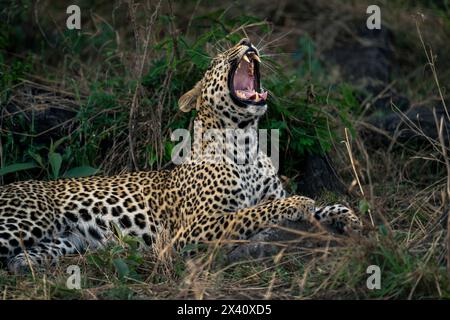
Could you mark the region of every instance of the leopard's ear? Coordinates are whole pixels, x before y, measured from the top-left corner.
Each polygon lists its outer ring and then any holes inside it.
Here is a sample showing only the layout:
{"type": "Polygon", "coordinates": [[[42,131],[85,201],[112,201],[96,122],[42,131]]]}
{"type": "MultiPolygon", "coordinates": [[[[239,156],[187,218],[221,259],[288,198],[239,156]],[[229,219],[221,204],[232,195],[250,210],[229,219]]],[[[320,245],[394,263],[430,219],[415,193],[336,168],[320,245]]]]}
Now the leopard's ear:
{"type": "Polygon", "coordinates": [[[194,108],[201,102],[201,95],[202,85],[200,80],[194,87],[194,88],[182,95],[178,101],[179,106],[180,110],[184,112],[188,112],[192,110],[194,108]]]}

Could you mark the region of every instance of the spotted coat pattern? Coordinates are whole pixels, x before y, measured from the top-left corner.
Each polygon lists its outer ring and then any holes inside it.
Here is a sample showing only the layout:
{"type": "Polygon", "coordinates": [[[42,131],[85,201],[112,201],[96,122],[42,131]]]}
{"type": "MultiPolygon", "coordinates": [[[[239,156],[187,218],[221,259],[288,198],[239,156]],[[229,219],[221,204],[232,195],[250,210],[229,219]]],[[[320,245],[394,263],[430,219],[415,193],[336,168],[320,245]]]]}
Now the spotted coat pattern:
{"type": "MultiPolygon", "coordinates": [[[[283,188],[269,157],[264,152],[257,152],[256,158],[251,163],[237,164],[232,161],[212,162],[200,154],[171,170],[129,173],[108,177],[99,176],[51,181],[23,181],[0,187],[0,262],[14,272],[19,272],[31,265],[36,267],[54,263],[62,256],[100,247],[115,239],[114,230],[119,229],[122,234],[140,237],[146,245],[151,247],[162,230],[166,230],[172,238],[177,249],[192,244],[228,239],[246,239],[270,225],[285,220],[317,220],[323,223],[336,225],[343,230],[358,228],[361,224],[351,209],[338,205],[316,208],[314,200],[296,195],[288,196],[283,188]]],[[[265,103],[253,104],[237,100],[231,96],[229,82],[233,69],[249,48],[259,52],[247,39],[242,39],[236,46],[214,58],[204,76],[193,89],[180,98],[179,103],[181,111],[197,110],[197,123],[201,124],[202,130],[231,128],[244,130],[257,129],[258,120],[268,107],[265,103]]],[[[199,144],[201,151],[216,141],[199,144]]],[[[233,147],[240,147],[239,142],[231,142],[233,147]]]]}

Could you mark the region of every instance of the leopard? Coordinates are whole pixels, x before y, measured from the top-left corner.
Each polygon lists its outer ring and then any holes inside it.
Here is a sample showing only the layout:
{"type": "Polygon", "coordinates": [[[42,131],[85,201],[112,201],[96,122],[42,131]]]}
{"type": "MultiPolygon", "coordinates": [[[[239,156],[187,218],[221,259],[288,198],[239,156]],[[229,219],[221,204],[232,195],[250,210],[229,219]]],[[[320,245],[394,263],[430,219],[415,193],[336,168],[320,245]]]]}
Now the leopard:
{"type": "Polygon", "coordinates": [[[201,139],[193,144],[191,155],[170,169],[128,172],[112,176],[92,176],[41,181],[37,180],[17,181],[0,187],[0,264],[13,273],[20,273],[31,268],[39,269],[57,264],[62,257],[81,253],[106,247],[109,243],[118,241],[118,234],[139,238],[143,247],[152,248],[163,231],[168,234],[174,249],[180,251],[189,246],[198,246],[229,241],[245,240],[266,229],[287,220],[312,222],[327,226],[333,226],[345,234],[362,227],[361,220],[350,207],[338,204],[321,207],[312,199],[304,196],[288,194],[273,162],[266,152],[256,149],[259,142],[251,139],[258,128],[259,119],[267,112],[269,96],[262,85],[260,71],[261,57],[259,50],[248,38],[244,38],[235,45],[212,58],[208,68],[201,79],[188,91],[179,98],[178,105],[182,112],[195,111],[195,134],[205,135],[210,130],[240,130],[243,134],[236,139],[201,139]],[[234,156],[236,152],[217,161],[216,153],[205,151],[229,148],[247,151],[252,149],[254,157],[237,162],[234,156]]]}

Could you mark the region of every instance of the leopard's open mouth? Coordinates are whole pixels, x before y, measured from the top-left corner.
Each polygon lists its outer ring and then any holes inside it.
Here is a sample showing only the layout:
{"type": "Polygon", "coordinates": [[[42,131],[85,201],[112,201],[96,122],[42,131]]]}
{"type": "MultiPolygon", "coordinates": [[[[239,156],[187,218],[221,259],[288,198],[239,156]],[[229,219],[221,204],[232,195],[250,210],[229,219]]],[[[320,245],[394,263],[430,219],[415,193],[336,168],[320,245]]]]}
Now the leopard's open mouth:
{"type": "Polygon", "coordinates": [[[237,104],[242,105],[254,104],[255,105],[266,105],[267,91],[263,91],[261,87],[259,67],[260,59],[256,52],[251,48],[245,52],[245,53],[240,60],[233,63],[230,71],[229,80],[229,86],[231,97],[237,104]]]}

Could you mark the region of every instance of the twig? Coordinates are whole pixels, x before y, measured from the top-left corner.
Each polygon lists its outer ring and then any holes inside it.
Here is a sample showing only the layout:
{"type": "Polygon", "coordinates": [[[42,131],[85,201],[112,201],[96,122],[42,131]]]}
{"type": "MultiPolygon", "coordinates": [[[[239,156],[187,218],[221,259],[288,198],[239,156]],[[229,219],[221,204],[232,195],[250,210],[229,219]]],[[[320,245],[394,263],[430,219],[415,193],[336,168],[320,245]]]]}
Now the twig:
{"type": "Polygon", "coordinates": [[[441,89],[436,70],[434,60],[432,53],[431,51],[429,54],[424,43],[420,29],[418,20],[416,18],[416,27],[419,37],[421,43],[426,55],[428,63],[431,69],[440,97],[448,120],[450,121],[450,115],[448,111],[444,97],[441,89]]]}
{"type": "MultiPolygon", "coordinates": [[[[349,133],[348,128],[345,128],[345,135],[346,139],[347,140],[343,141],[346,146],[347,150],[350,160],[353,172],[354,172],[355,178],[359,187],[361,193],[365,200],[367,201],[364,191],[361,184],[354,160],[349,137],[349,133]]],[[[368,211],[372,226],[374,227],[375,226],[371,212],[371,210],[369,207],[368,211]]]]}
{"type": "MultiPolygon", "coordinates": [[[[440,144],[442,154],[446,166],[447,174],[446,198],[444,201],[448,204],[450,200],[450,163],[449,158],[447,154],[447,145],[444,139],[444,118],[445,117],[441,116],[438,126],[438,120],[436,114],[436,110],[437,109],[433,108],[433,115],[437,126],[438,132],[439,143],[433,144],[433,148],[434,147],[438,148],[440,144]]],[[[418,35],[426,56],[429,65],[432,72],[433,78],[437,87],[442,104],[447,117],[447,120],[450,121],[450,115],[448,111],[446,103],[443,95],[435,67],[434,58],[430,48],[430,52],[427,51],[420,29],[419,23],[418,19],[415,20],[418,35]]],[[[447,242],[446,246],[447,252],[447,275],[450,280],[450,213],[447,218],[447,242]]],[[[445,211],[445,205],[444,208],[445,211]]]]}
{"type": "MultiPolygon", "coordinates": [[[[447,173],[446,201],[447,206],[450,202],[450,162],[449,158],[447,154],[447,148],[445,147],[444,134],[443,136],[444,126],[444,118],[445,117],[441,116],[438,128],[439,138],[440,143],[442,148],[442,153],[445,162],[447,173]]],[[[447,275],[450,280],[450,214],[448,214],[447,221],[447,275]]],[[[433,114],[437,123],[437,119],[435,109],[433,109],[433,114]]],[[[444,210],[447,208],[444,206],[444,210]]]]}
{"type": "Polygon", "coordinates": [[[450,212],[448,212],[447,221],[447,276],[449,280],[450,278],[450,230],[450,212]]]}
{"type": "MultiPolygon", "coordinates": [[[[131,106],[129,118],[129,151],[132,162],[133,169],[138,169],[138,165],[135,154],[134,149],[134,139],[135,117],[138,106],[137,107],[138,99],[138,94],[141,88],[140,79],[141,79],[145,63],[147,59],[148,49],[149,44],[151,35],[152,28],[160,9],[162,1],[159,1],[146,27],[146,37],[144,43],[144,47],[143,53],[141,56],[141,60],[137,62],[138,73],[136,76],[136,85],[133,96],[131,106]]],[[[136,22],[134,1],[130,0],[128,4],[129,6],[130,16],[133,23],[136,42],[136,50],[139,51],[139,30],[137,29],[136,22]]]]}

